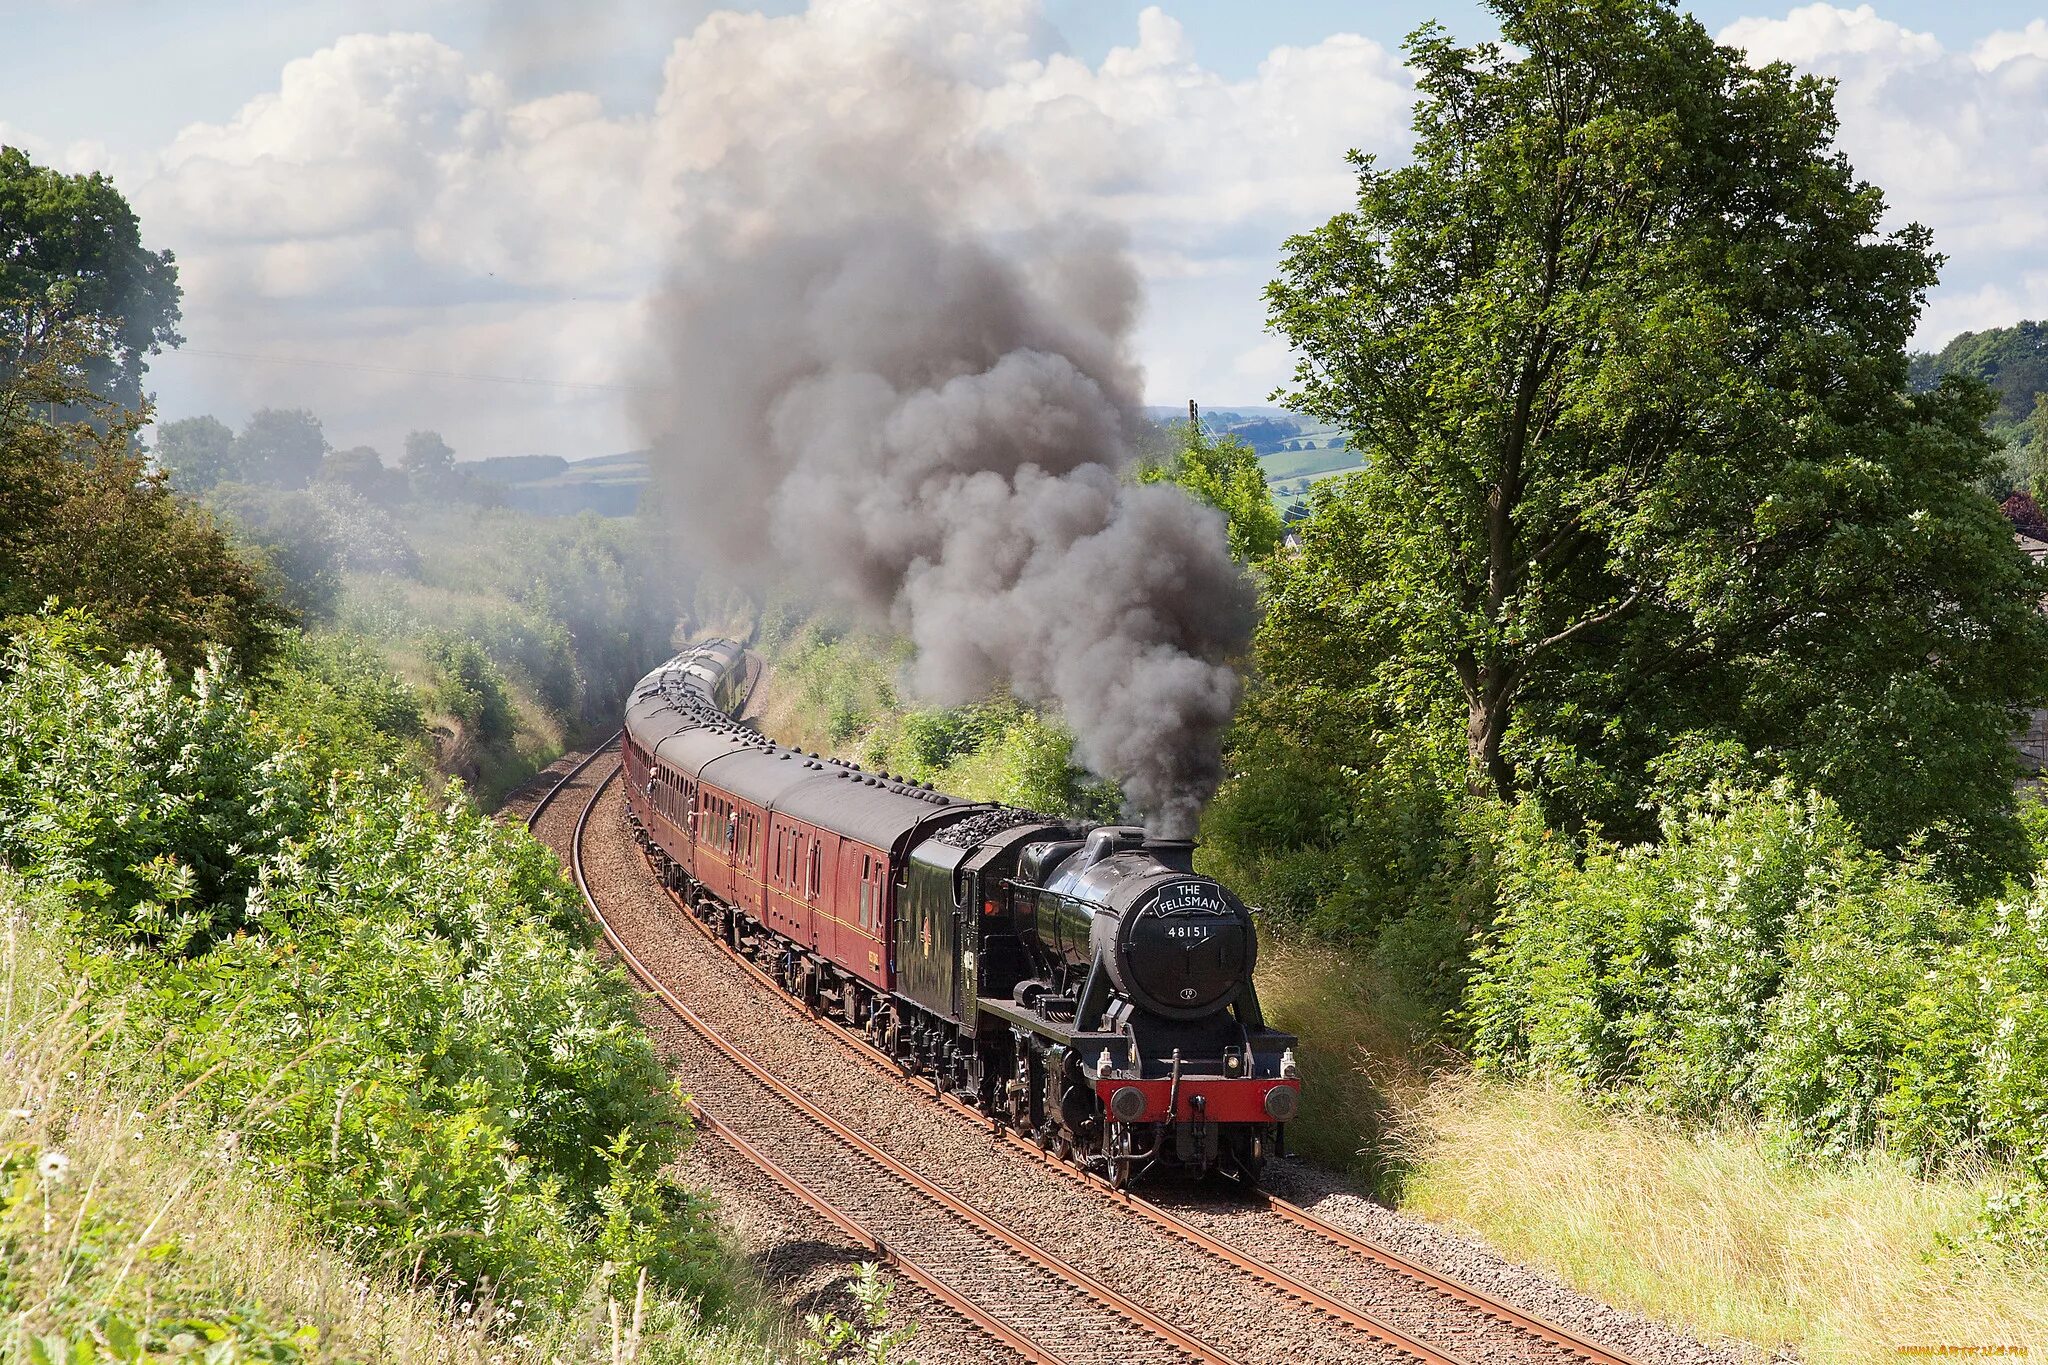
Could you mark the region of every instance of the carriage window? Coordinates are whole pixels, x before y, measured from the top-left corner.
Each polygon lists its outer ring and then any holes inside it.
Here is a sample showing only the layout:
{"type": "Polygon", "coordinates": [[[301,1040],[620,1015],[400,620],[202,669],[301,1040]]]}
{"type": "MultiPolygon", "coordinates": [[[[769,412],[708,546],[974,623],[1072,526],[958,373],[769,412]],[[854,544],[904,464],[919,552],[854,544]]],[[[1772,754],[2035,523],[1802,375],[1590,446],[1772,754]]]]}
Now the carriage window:
{"type": "Polygon", "coordinates": [[[865,930],[872,928],[872,910],[871,861],[864,854],[862,858],[859,910],[859,926],[865,930]]]}

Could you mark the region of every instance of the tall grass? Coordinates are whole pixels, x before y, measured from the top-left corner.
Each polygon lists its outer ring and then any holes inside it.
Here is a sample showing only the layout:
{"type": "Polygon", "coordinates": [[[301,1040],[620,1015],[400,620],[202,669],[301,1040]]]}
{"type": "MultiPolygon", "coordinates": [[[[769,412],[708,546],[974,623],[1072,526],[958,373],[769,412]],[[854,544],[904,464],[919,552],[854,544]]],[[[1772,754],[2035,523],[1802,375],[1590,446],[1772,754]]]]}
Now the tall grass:
{"type": "Polygon", "coordinates": [[[1278,934],[1268,925],[1262,927],[1255,985],[1268,1023],[1299,1035],[1296,1051],[1304,1085],[1303,1113],[1286,1131],[1290,1150],[1321,1165],[1350,1174],[1374,1188],[1387,1187],[1398,1171],[1388,1160],[1390,1127],[1400,1107],[1414,1100],[1426,1084],[1420,1058],[1388,1004],[1394,993],[1363,957],[1278,934]]]}
{"type": "Polygon", "coordinates": [[[148,1082],[150,1055],[124,1069],[102,1045],[120,1020],[95,1007],[66,973],[60,937],[25,896],[0,886],[0,1267],[0,1361],[124,1361],[218,1348],[205,1359],[328,1362],[387,1360],[440,1365],[537,1365],[543,1361],[700,1365],[779,1360],[788,1341],[764,1310],[709,1324],[670,1302],[656,1310],[592,1293],[578,1311],[530,1335],[508,1335],[489,1303],[462,1312],[392,1276],[368,1275],[310,1235],[240,1158],[232,1132],[215,1132],[175,1094],[163,1097],[148,1082]]]}
{"type": "Polygon", "coordinates": [[[2048,1269],[2002,1258],[1975,1232],[1986,1198],[2003,1188],[1996,1170],[1929,1181],[1884,1151],[1841,1162],[1794,1154],[1763,1128],[1735,1126],[1704,1132],[1602,1106],[1536,1082],[1480,1081],[1452,1057],[1421,1054],[1389,1001],[1400,997],[1357,955],[1280,939],[1263,943],[1258,985],[1270,1019],[1300,1033],[1305,1087],[1303,1117],[1290,1128],[1290,1142],[1303,1156],[1361,1177],[1406,1212],[1469,1229],[1506,1255],[1545,1267],[1576,1289],[1766,1356],[1788,1347],[1811,1361],[1896,1362],[1902,1347],[2024,1344],[2048,1341],[2048,1269]]]}
{"type": "Polygon", "coordinates": [[[1593,1295],[1686,1325],[1705,1338],[1734,1338],[1765,1354],[1788,1346],[1811,1361],[1892,1362],[1913,1347],[2037,1345],[2048,1340],[2048,1269],[2004,1260],[1972,1233],[1986,1196],[2001,1184],[1995,1173],[1927,1181],[1883,1151],[1840,1162],[1788,1157],[1757,1128],[1688,1133],[1662,1121],[1600,1110],[1561,1089],[1440,1079],[1400,1134],[1414,1160],[1403,1203],[1411,1212],[1472,1227],[1510,1256],[1537,1262],[1593,1295]]]}

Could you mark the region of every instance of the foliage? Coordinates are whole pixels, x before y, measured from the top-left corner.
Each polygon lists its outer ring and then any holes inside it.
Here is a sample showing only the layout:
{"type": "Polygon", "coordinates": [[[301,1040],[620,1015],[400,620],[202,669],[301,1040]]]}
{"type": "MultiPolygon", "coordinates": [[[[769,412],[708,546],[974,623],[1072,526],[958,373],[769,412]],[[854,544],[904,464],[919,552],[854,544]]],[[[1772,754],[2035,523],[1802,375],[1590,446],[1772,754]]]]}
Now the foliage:
{"type": "Polygon", "coordinates": [[[1917,353],[1912,356],[1911,380],[1917,389],[1934,389],[1945,376],[1960,375],[1986,384],[1997,395],[1997,405],[1990,417],[1995,431],[2008,436],[2035,417],[2040,396],[2048,393],[2048,321],[2028,321],[2008,327],[1960,333],[1935,353],[1917,353]]]}
{"type": "Polygon", "coordinates": [[[596,517],[540,518],[507,510],[469,510],[423,517],[414,523],[414,540],[421,548],[420,580],[433,592],[409,593],[380,627],[455,632],[476,639],[499,667],[529,685],[546,707],[580,729],[612,728],[619,697],[667,648],[690,581],[677,571],[656,528],[637,522],[596,517]]]}
{"type": "Polygon", "coordinates": [[[417,574],[420,560],[405,530],[388,510],[342,483],[317,483],[308,495],[325,523],[321,533],[332,541],[338,568],[349,571],[407,575],[417,574]]]}
{"type": "Polygon", "coordinates": [[[857,1322],[831,1314],[809,1313],[804,1320],[807,1337],[799,1358],[807,1365],[916,1365],[916,1361],[900,1356],[899,1351],[910,1344],[916,1335],[916,1325],[892,1326],[893,1316],[889,1306],[890,1287],[875,1262],[862,1262],[850,1287],[860,1316],[857,1322]]]}
{"type": "Polygon", "coordinates": [[[2039,540],[2048,541],[2048,516],[2044,516],[2035,499],[2025,492],[2015,492],[2002,501],[2000,510],[2016,531],[2039,540]]]}
{"type": "Polygon", "coordinates": [[[305,488],[318,475],[329,448],[319,419],[308,411],[264,408],[253,413],[236,439],[234,461],[242,478],[288,490],[305,488]]]}
{"type": "Polygon", "coordinates": [[[1420,85],[1413,163],[1389,171],[1360,156],[1357,208],[1289,242],[1270,315],[1301,356],[1289,405],[1346,429],[1367,470],[1317,495],[1299,568],[1277,581],[1257,654],[1268,684],[1417,727],[1422,749],[1461,744],[1465,783],[1503,797],[1535,793],[1555,820],[1644,834],[1645,774],[1694,754],[1734,752],[1830,792],[1870,841],[1895,849],[1924,834],[1952,873],[1985,885],[2019,862],[2007,735],[2013,711],[2038,699],[2048,676],[2048,624],[2034,608],[2048,582],[2016,554],[1996,509],[1975,487],[1995,449],[1981,432],[1982,397],[1959,382],[1910,396],[1903,348],[1937,264],[1918,225],[1880,235],[1883,200],[1835,151],[1830,87],[1780,65],[1757,69],[1659,0],[1499,3],[1504,43],[1460,48],[1430,25],[1409,42],[1420,85]]]}
{"type": "Polygon", "coordinates": [[[160,424],[155,431],[155,458],[177,489],[188,494],[200,494],[222,482],[246,478],[232,430],[211,414],[160,424]]]}
{"type": "Polygon", "coordinates": [[[1200,501],[1224,514],[1231,554],[1243,563],[1268,556],[1280,544],[1281,524],[1267,487],[1265,470],[1252,446],[1234,436],[1213,437],[1191,423],[1180,427],[1179,445],[1169,460],[1143,462],[1136,473],[1139,483],[1172,482],[1200,501]]]}
{"type": "Polygon", "coordinates": [[[0,146],[0,320],[0,329],[13,336],[55,325],[76,325],[86,353],[80,372],[86,389],[121,407],[140,407],[147,356],[177,343],[180,295],[173,253],[148,251],[142,244],[136,215],[109,178],[101,174],[67,175],[34,164],[21,149],[0,146]]]}
{"type": "Polygon", "coordinates": [[[332,452],[323,462],[319,477],[320,482],[345,488],[367,502],[386,509],[395,508],[407,500],[410,492],[409,482],[403,472],[386,467],[379,452],[367,445],[332,452]]]}
{"type": "Polygon", "coordinates": [[[2032,1181],[2009,1205],[2004,1230],[2016,1240],[2039,1239],[2048,1170],[2048,956],[2040,948],[2048,910],[2048,879],[1976,906],[1914,864],[1896,865],[1867,849],[1833,803],[1778,783],[1759,793],[1722,792],[1666,811],[1661,843],[1622,849],[1595,839],[1582,851],[1539,825],[1525,806],[1502,843],[1499,922],[1468,995],[1473,1054],[1483,1068],[1569,1079],[1588,1088],[1639,1095],[1657,1109],[1692,1119],[1758,1114],[1803,1146],[1846,1155],[1879,1143],[1930,1168],[1979,1154],[2017,1162],[2032,1181]]]}
{"type": "MultiPolygon", "coordinates": [[[[57,900],[0,874],[0,1016],[8,1020],[8,1047],[0,1053],[0,1360],[31,1361],[38,1346],[63,1361],[282,1360],[338,1365],[388,1360],[434,1365],[554,1365],[568,1361],[693,1365],[770,1359],[763,1319],[747,1302],[708,1317],[701,1302],[664,1296],[638,1276],[596,1276],[573,1311],[550,1317],[496,1303],[459,1302],[412,1275],[377,1273],[318,1240],[260,1171],[235,1128],[217,1129],[203,1097],[163,1092],[154,1057],[180,1048],[183,1035],[138,1039],[112,1001],[106,1010],[81,991],[57,900]],[[621,1292],[648,1329],[645,1342],[620,1344],[615,1327],[621,1292]]],[[[710,1247],[697,1275],[730,1266],[730,1253],[710,1247]]]]}
{"type": "Polygon", "coordinates": [[[788,603],[778,603],[765,612],[759,645],[771,666],[762,728],[783,742],[811,748],[977,800],[998,801],[1048,813],[1102,821],[1117,819],[1122,803],[1118,788],[1073,765],[1071,734],[1006,696],[963,707],[907,709],[895,683],[907,656],[902,646],[852,631],[830,618],[799,619],[788,603]]]}
{"type": "Polygon", "coordinates": [[[454,452],[437,432],[416,430],[408,434],[399,467],[407,478],[415,497],[424,499],[444,495],[455,484],[456,462],[454,452]]]}
{"type": "Polygon", "coordinates": [[[327,511],[310,493],[244,483],[222,483],[207,493],[207,505],[231,527],[238,542],[254,554],[269,574],[273,592],[301,618],[323,619],[332,613],[340,593],[341,546],[327,511]]]}
{"type": "Polygon", "coordinates": [[[182,670],[197,666],[211,643],[232,648],[244,661],[259,661],[289,614],[204,512],[179,498],[133,449],[132,438],[148,414],[119,412],[84,386],[89,353],[80,334],[62,332],[45,338],[0,391],[0,618],[34,612],[50,601],[92,612],[113,640],[123,645],[160,647],[182,670]],[[85,411],[92,420],[46,421],[36,413],[34,405],[85,411]]]}
{"type": "Polygon", "coordinates": [[[246,924],[244,897],[257,881],[261,862],[302,830],[309,776],[294,756],[269,749],[251,730],[243,692],[215,659],[181,690],[160,654],[137,650],[116,666],[82,657],[66,644],[61,626],[34,622],[3,656],[7,685],[0,693],[0,862],[34,875],[72,899],[82,929],[102,941],[159,944],[174,952],[203,945],[246,924]]]}
{"type": "Polygon", "coordinates": [[[379,653],[360,638],[341,633],[295,634],[289,636],[256,689],[256,715],[261,723],[301,744],[316,776],[322,779],[340,770],[374,771],[391,768],[423,777],[432,767],[432,755],[426,744],[427,730],[420,697],[390,670],[379,653]]]}
{"type": "Polygon", "coordinates": [[[535,1314],[566,1312],[604,1262],[666,1290],[697,1291],[712,1253],[700,1210],[658,1175],[687,1135],[687,1122],[640,1027],[623,977],[584,952],[589,931],[552,855],[526,835],[479,815],[458,787],[441,800],[387,772],[335,771],[315,790],[304,757],[269,736],[231,680],[211,671],[181,692],[154,654],[106,666],[34,634],[8,657],[11,679],[0,715],[0,857],[69,902],[97,1012],[119,1025],[184,1104],[233,1129],[237,1151],[337,1243],[393,1269],[535,1314]]]}
{"type": "Polygon", "coordinates": [[[448,635],[433,641],[429,652],[436,669],[436,684],[429,699],[432,706],[462,724],[476,742],[488,746],[509,738],[514,723],[510,702],[496,668],[476,640],[448,635]]]}

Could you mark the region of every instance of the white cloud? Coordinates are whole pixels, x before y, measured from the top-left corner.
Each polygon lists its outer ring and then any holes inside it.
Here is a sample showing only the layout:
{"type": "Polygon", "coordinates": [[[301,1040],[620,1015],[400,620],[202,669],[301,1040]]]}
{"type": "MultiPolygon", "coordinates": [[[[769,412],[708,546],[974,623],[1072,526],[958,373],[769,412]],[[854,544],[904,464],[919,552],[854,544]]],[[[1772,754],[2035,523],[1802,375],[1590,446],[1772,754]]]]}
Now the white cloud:
{"type": "Polygon", "coordinates": [[[1723,40],[1746,49],[1754,60],[1781,60],[1839,79],[1840,142],[1860,174],[1885,190],[1893,224],[1917,220],[1934,229],[1936,248],[1949,256],[1942,286],[1932,297],[1918,337],[1922,345],[1938,345],[1958,330],[2004,324],[2048,312],[2048,295],[2038,268],[2042,223],[2048,215],[2048,23],[2036,19],[2023,30],[1992,33],[1967,52],[1948,49],[1935,38],[1882,18],[1868,4],[1852,9],[1813,3],[1792,10],[1782,19],[1743,18],[1724,29],[1723,40]]]}
{"type": "Polygon", "coordinates": [[[2033,19],[2023,30],[1997,32],[1982,39],[1972,52],[1973,61],[1982,69],[1990,71],[2012,61],[2025,59],[2048,60],[2048,19],[2033,19]]]}
{"type": "MultiPolygon", "coordinates": [[[[1139,340],[1156,395],[1260,396],[1285,374],[1284,352],[1259,340],[1261,288],[1283,237],[1345,206],[1354,183],[1342,153],[1359,144],[1385,154],[1404,147],[1410,84],[1396,54],[1357,35],[1273,50],[1250,77],[1231,81],[1198,64],[1182,25],[1156,6],[1141,14],[1133,39],[1093,66],[1053,51],[1036,0],[818,0],[794,18],[719,12],[672,45],[651,115],[610,115],[595,95],[571,91],[523,102],[467,55],[425,33],[355,34],[284,66],[275,88],[250,98],[231,118],[178,131],[134,195],[155,240],[178,249],[187,293],[185,330],[194,348],[372,360],[384,367],[619,381],[635,338],[637,305],[687,218],[717,213],[692,171],[739,162],[816,120],[901,120],[908,98],[873,54],[950,73],[954,126],[933,131],[931,155],[989,157],[1004,173],[964,178],[984,187],[976,219],[995,229],[1104,217],[1126,230],[1153,297],[1139,340]]],[[[439,425],[470,455],[539,447],[580,454],[631,443],[621,404],[587,394],[475,386],[383,373],[211,363],[197,356],[160,361],[155,373],[169,417],[217,404],[231,415],[265,401],[303,402],[324,413],[337,439],[394,446],[409,425],[439,425]]],[[[775,194],[744,197],[794,213],[828,212],[799,175],[775,194]]]]}

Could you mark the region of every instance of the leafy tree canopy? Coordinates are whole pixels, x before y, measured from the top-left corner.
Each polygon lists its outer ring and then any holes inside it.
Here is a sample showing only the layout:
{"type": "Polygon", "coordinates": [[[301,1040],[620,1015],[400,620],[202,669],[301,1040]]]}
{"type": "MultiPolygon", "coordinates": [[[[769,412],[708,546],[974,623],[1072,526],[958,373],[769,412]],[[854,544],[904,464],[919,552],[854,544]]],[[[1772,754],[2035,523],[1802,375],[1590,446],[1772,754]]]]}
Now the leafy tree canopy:
{"type": "Polygon", "coordinates": [[[1192,422],[1180,426],[1180,444],[1169,459],[1147,459],[1136,472],[1140,483],[1171,482],[1226,516],[1231,553],[1242,562],[1269,555],[1279,542],[1282,527],[1267,487],[1264,470],[1252,446],[1234,436],[1211,436],[1192,422]]]}
{"type": "Polygon", "coordinates": [[[234,433],[227,425],[209,414],[159,425],[156,434],[156,459],[178,489],[195,495],[221,483],[246,478],[234,433]]]}
{"type": "Polygon", "coordinates": [[[446,491],[455,481],[455,454],[438,432],[431,431],[413,431],[408,434],[400,466],[410,481],[416,496],[429,496],[446,491]]]}
{"type": "Polygon", "coordinates": [[[1912,358],[1913,387],[1924,390],[1934,388],[1943,376],[1960,375],[1984,382],[1999,396],[1993,422],[2010,428],[2028,420],[2034,415],[2037,399],[2048,394],[2048,321],[2023,321],[2013,326],[1959,334],[1935,353],[1917,353],[1912,358]]]}
{"type": "Polygon", "coordinates": [[[305,488],[318,474],[329,448],[319,418],[304,410],[266,408],[253,413],[236,442],[235,461],[243,478],[287,489],[305,488]]]}
{"type": "Polygon", "coordinates": [[[409,493],[409,483],[404,472],[386,467],[379,452],[367,445],[333,452],[321,466],[320,480],[325,483],[339,484],[371,503],[388,508],[403,504],[409,493]]]}
{"type": "Polygon", "coordinates": [[[105,175],[71,176],[34,164],[21,149],[0,146],[0,326],[14,337],[73,322],[81,327],[90,390],[125,408],[140,403],[147,356],[183,340],[178,334],[180,294],[173,254],[144,249],[135,213],[105,175]]]}
{"type": "Polygon", "coordinates": [[[1301,557],[1280,566],[1259,651],[1269,688],[1458,738],[1467,785],[1488,795],[1538,794],[1555,817],[1639,829],[1650,789],[1740,767],[1782,771],[1831,793],[1868,839],[1894,848],[1924,832],[1975,870],[2018,857],[2008,730],[2048,677],[2048,627],[2034,608],[2048,583],[2017,555],[1997,508],[1974,487],[1995,450],[1980,428],[1986,400],[1964,383],[1908,394],[1905,346],[1938,263],[1920,225],[1882,233],[1883,198],[1836,151],[1832,87],[1778,64],[1755,69],[1664,0],[1493,0],[1505,41],[1462,48],[1431,24],[1407,44],[1419,83],[1413,163],[1390,171],[1357,153],[1358,206],[1288,244],[1269,310],[1299,356],[1291,407],[1346,429],[1369,470],[1318,496],[1301,557]]]}
{"type": "Polygon", "coordinates": [[[204,661],[209,643],[227,646],[251,666],[262,662],[288,614],[205,511],[173,494],[162,471],[148,469],[133,440],[148,410],[121,412],[82,386],[93,335],[77,327],[0,387],[0,618],[38,611],[47,600],[89,612],[104,626],[108,644],[123,648],[154,646],[187,672],[204,661]],[[87,421],[48,421],[41,414],[53,410],[85,413],[87,421]]]}

